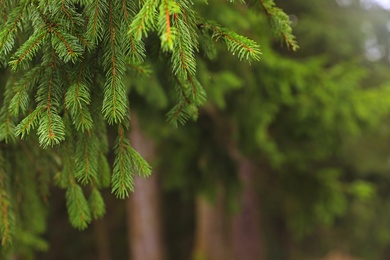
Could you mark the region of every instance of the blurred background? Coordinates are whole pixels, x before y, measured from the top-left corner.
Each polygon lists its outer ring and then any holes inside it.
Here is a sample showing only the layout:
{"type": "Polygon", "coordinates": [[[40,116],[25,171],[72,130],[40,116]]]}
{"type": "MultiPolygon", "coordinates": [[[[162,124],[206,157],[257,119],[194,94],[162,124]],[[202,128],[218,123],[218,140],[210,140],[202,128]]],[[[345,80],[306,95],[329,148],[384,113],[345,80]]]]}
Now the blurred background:
{"type": "Polygon", "coordinates": [[[45,236],[50,246],[48,251],[36,254],[35,259],[62,259],[203,260],[286,260],[390,259],[390,0],[303,0],[275,1],[290,17],[300,48],[296,53],[288,49],[272,35],[266,15],[254,13],[243,5],[227,5],[221,0],[216,0],[196,7],[207,17],[260,43],[263,55],[259,62],[248,64],[240,61],[217,44],[219,53],[208,53],[216,59],[208,60],[202,52],[198,57],[198,77],[208,93],[208,103],[201,109],[198,119],[176,129],[166,122],[165,115],[174,102],[167,93],[170,82],[165,78],[166,64],[153,62],[153,72],[147,77],[135,80],[132,74],[128,75],[132,113],[131,139],[134,147],[153,165],[153,177],[146,179],[136,179],[134,194],[127,200],[116,200],[109,190],[104,192],[107,208],[106,217],[93,223],[89,229],[81,232],[72,228],[68,221],[63,191],[54,187],[51,192],[48,230],[45,236]]]}

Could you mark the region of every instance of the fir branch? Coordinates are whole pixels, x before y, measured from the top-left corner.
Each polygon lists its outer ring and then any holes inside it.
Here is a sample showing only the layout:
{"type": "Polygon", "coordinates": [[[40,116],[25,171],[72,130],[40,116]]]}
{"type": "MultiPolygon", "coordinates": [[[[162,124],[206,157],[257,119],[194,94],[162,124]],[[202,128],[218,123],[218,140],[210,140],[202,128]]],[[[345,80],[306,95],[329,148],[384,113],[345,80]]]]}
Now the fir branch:
{"type": "Polygon", "coordinates": [[[195,22],[194,13],[186,1],[182,1],[181,5],[183,9],[182,13],[176,14],[173,17],[173,23],[177,29],[177,39],[175,42],[174,47],[172,51],[172,55],[171,59],[173,70],[174,75],[177,75],[181,78],[186,78],[191,75],[195,75],[196,71],[196,65],[195,52],[198,48],[198,44],[197,37],[196,33],[194,29],[196,26],[195,22]]]}
{"type": "Polygon", "coordinates": [[[85,229],[92,220],[90,210],[86,199],[80,186],[76,184],[73,184],[67,189],[66,194],[66,203],[70,222],[71,222],[72,226],[81,230],[85,229]]]}
{"type": "Polygon", "coordinates": [[[126,2],[127,2],[126,0],[122,0],[122,7],[124,16],[127,22],[128,20],[129,22],[129,14],[127,10],[127,6],[126,2]]]}
{"type": "Polygon", "coordinates": [[[76,165],[75,163],[75,150],[74,145],[76,144],[72,141],[76,138],[73,135],[71,119],[69,115],[66,110],[63,118],[65,129],[66,139],[61,145],[60,151],[63,163],[62,164],[62,170],[54,176],[54,183],[61,188],[66,189],[72,185],[74,185],[76,182],[74,178],[76,165]]]}
{"type": "Polygon", "coordinates": [[[152,72],[151,68],[147,64],[131,63],[127,63],[127,64],[132,72],[139,77],[146,77],[144,78],[149,77],[152,72]]]}
{"type": "Polygon", "coordinates": [[[133,171],[131,165],[133,164],[131,163],[132,157],[130,143],[128,139],[125,135],[124,127],[119,124],[118,135],[114,149],[115,151],[115,156],[113,172],[112,179],[112,191],[118,198],[123,199],[129,195],[129,191],[134,191],[133,180],[133,171]]]}
{"type": "MultiPolygon", "coordinates": [[[[107,125],[101,112],[102,93],[100,93],[97,91],[92,92],[91,103],[91,113],[94,123],[93,129],[93,133],[98,142],[96,150],[98,151],[98,165],[97,178],[93,181],[97,188],[109,188],[111,181],[111,169],[106,155],[109,151],[108,136],[107,129],[107,125]]],[[[92,84],[96,84],[96,79],[93,79],[92,84]]]]}
{"type": "Polygon", "coordinates": [[[198,41],[199,39],[200,46],[204,54],[208,59],[213,60],[217,57],[217,50],[212,38],[210,37],[206,31],[202,30],[200,31],[203,33],[200,33],[199,37],[198,41]]]}
{"type": "Polygon", "coordinates": [[[20,138],[24,138],[29,134],[30,130],[35,128],[41,116],[43,111],[44,111],[44,107],[42,106],[38,106],[35,110],[26,117],[16,126],[15,133],[16,135],[22,137],[20,138]]]}
{"type": "Polygon", "coordinates": [[[99,149],[98,147],[99,141],[94,133],[90,132],[79,134],[79,139],[76,148],[76,173],[75,177],[81,184],[85,185],[97,180],[97,176],[99,163],[98,164],[99,154],[99,149]]]}
{"type": "Polygon", "coordinates": [[[105,206],[105,204],[102,196],[100,192],[97,188],[93,188],[90,195],[88,202],[90,210],[90,211],[92,214],[93,219],[99,219],[103,217],[106,211],[105,206]]]}
{"type": "Polygon", "coordinates": [[[10,246],[12,242],[14,235],[15,223],[15,219],[13,210],[11,208],[9,197],[6,192],[5,190],[0,190],[0,201],[1,219],[0,223],[1,241],[1,245],[4,246],[10,246]]]}
{"type": "Polygon", "coordinates": [[[260,48],[258,44],[252,40],[245,37],[220,26],[214,22],[210,21],[199,25],[201,26],[199,27],[213,31],[212,38],[216,41],[223,39],[229,51],[234,55],[237,53],[238,58],[241,60],[246,59],[249,63],[252,60],[259,60],[261,53],[260,48]]]}
{"type": "Polygon", "coordinates": [[[47,107],[45,113],[42,113],[39,120],[39,125],[37,133],[39,138],[39,143],[43,148],[47,148],[49,146],[53,146],[60,143],[61,141],[65,140],[65,127],[61,117],[58,115],[57,110],[53,107],[47,107]]]}
{"type": "Polygon", "coordinates": [[[5,140],[6,144],[10,141],[15,139],[15,126],[14,121],[8,108],[12,99],[13,94],[12,85],[14,81],[13,79],[12,79],[5,84],[4,97],[2,106],[0,110],[0,140],[5,140]]]}
{"type": "Polygon", "coordinates": [[[138,176],[142,177],[146,177],[150,176],[152,172],[152,168],[138,152],[132,148],[130,149],[131,161],[132,169],[138,176]]]}
{"type": "Polygon", "coordinates": [[[106,52],[104,55],[104,61],[108,70],[107,71],[107,79],[104,88],[104,95],[102,111],[109,124],[118,123],[122,122],[125,117],[128,108],[126,90],[122,80],[125,69],[125,65],[124,49],[117,34],[121,31],[120,25],[120,21],[117,20],[118,16],[114,14],[118,12],[117,11],[112,0],[109,0],[109,17],[108,42],[106,42],[106,52]]]}
{"type": "Polygon", "coordinates": [[[161,43],[161,47],[164,51],[173,50],[176,32],[176,28],[174,28],[171,24],[171,15],[176,15],[181,12],[180,7],[175,1],[169,0],[161,0],[158,22],[158,30],[160,37],[161,43]]]}
{"type": "Polygon", "coordinates": [[[2,152],[0,155],[0,229],[1,247],[7,248],[11,245],[13,238],[15,234],[15,217],[14,212],[11,206],[10,198],[9,189],[6,184],[8,180],[4,167],[4,160],[2,152]]]}
{"type": "Polygon", "coordinates": [[[18,116],[20,112],[25,113],[28,109],[30,98],[30,92],[33,88],[40,80],[41,74],[45,67],[43,66],[38,66],[33,68],[26,73],[16,84],[15,82],[14,91],[14,95],[12,98],[8,107],[9,112],[14,116],[18,116]]]}
{"type": "Polygon", "coordinates": [[[99,168],[98,175],[98,179],[96,180],[96,184],[98,188],[109,188],[111,183],[111,170],[106,156],[103,152],[99,152],[99,157],[98,164],[99,162],[98,170],[99,168]]]}
{"type": "Polygon", "coordinates": [[[46,62],[50,62],[48,67],[47,67],[39,85],[36,97],[36,101],[39,107],[43,107],[46,113],[42,113],[39,119],[38,136],[40,145],[45,148],[59,143],[65,139],[65,127],[61,117],[58,115],[58,111],[57,109],[61,98],[63,98],[62,86],[60,84],[60,80],[56,70],[56,62],[54,52],[52,49],[50,58],[48,55],[46,62]]]}
{"type": "Polygon", "coordinates": [[[130,22],[132,19],[133,21],[134,16],[136,13],[137,9],[136,5],[138,1],[129,0],[131,1],[126,0],[122,0],[122,6],[123,16],[126,22],[127,25],[127,29],[130,22]]]}
{"type": "Polygon", "coordinates": [[[84,74],[84,67],[85,65],[83,61],[80,65],[79,72],[77,76],[76,82],[69,87],[66,93],[65,98],[65,105],[68,110],[70,110],[73,121],[73,123],[78,131],[89,131],[93,126],[93,122],[91,114],[87,106],[90,104],[91,100],[89,88],[88,88],[84,74]]]}
{"type": "Polygon", "coordinates": [[[197,108],[194,104],[190,103],[189,104],[185,102],[181,101],[179,101],[167,114],[168,120],[174,127],[178,127],[178,123],[182,124],[180,125],[185,125],[185,124],[191,117],[193,115],[197,113],[197,108]]]}
{"type": "MultiPolygon", "coordinates": [[[[66,17],[70,18],[68,19],[73,23],[71,24],[75,24],[75,21],[72,16],[69,12],[67,7],[70,3],[69,2],[65,0],[62,0],[61,7],[62,10],[66,17]],[[66,3],[64,2],[66,1],[66,3]]],[[[72,10],[74,9],[73,7],[72,10]]]]}
{"type": "Polygon", "coordinates": [[[157,7],[159,6],[160,0],[146,0],[146,1],[142,3],[142,7],[140,11],[136,14],[131,24],[130,24],[128,32],[130,36],[133,36],[136,41],[140,41],[144,35],[146,37],[149,30],[153,29],[155,25],[156,11],[157,7]]]}
{"type": "Polygon", "coordinates": [[[206,94],[204,90],[200,84],[195,77],[190,77],[186,80],[180,80],[179,78],[175,77],[176,84],[175,89],[178,96],[177,99],[177,103],[167,114],[168,119],[176,128],[179,123],[184,125],[190,118],[196,119],[198,114],[198,110],[197,106],[201,105],[205,102],[206,98],[206,94]]]}
{"type": "Polygon", "coordinates": [[[76,83],[70,86],[66,94],[65,102],[66,108],[71,111],[72,120],[77,130],[82,132],[91,130],[93,126],[93,122],[91,114],[87,107],[89,103],[89,96],[88,87],[83,83],[76,83]]]}
{"type": "Polygon", "coordinates": [[[3,16],[3,22],[6,23],[7,19],[7,15],[6,10],[5,3],[4,1],[0,1],[2,14],[3,16]]]}
{"type": "Polygon", "coordinates": [[[299,47],[295,39],[295,37],[292,33],[291,22],[287,14],[281,9],[276,6],[273,0],[255,0],[261,7],[264,11],[266,15],[267,15],[276,34],[279,37],[286,43],[287,47],[291,48],[295,52],[299,47]]]}
{"type": "Polygon", "coordinates": [[[97,0],[95,0],[91,3],[86,5],[85,10],[85,14],[88,18],[88,20],[86,32],[86,38],[87,40],[95,45],[97,44],[97,42],[102,40],[104,36],[104,27],[106,15],[108,12],[108,6],[107,1],[97,0]]]}
{"type": "Polygon", "coordinates": [[[21,6],[17,6],[19,7],[14,8],[10,15],[9,14],[8,19],[0,33],[0,54],[2,53],[7,54],[11,51],[14,45],[14,40],[17,32],[17,28],[20,27],[23,14],[24,14],[24,8],[21,6]]]}
{"type": "Polygon", "coordinates": [[[78,12],[79,8],[73,0],[54,0],[50,4],[46,4],[44,10],[40,9],[46,23],[48,27],[54,27],[52,26],[58,27],[67,31],[70,33],[74,32],[76,28],[85,26],[84,21],[85,21],[81,14],[78,12]]]}
{"type": "Polygon", "coordinates": [[[133,35],[129,35],[129,39],[130,47],[128,50],[128,51],[127,55],[130,56],[131,61],[135,63],[138,62],[142,62],[145,60],[146,54],[145,45],[143,41],[141,40],[135,40],[133,35]]]}
{"type": "Polygon", "coordinates": [[[177,122],[184,124],[190,117],[197,118],[197,106],[203,104],[205,97],[205,92],[195,77],[196,71],[196,64],[195,53],[198,49],[197,32],[195,13],[187,0],[182,0],[180,3],[181,12],[177,14],[173,15],[173,23],[177,31],[175,45],[172,52],[171,62],[172,64],[172,69],[176,83],[176,91],[178,94],[178,103],[168,113],[168,119],[177,127],[177,122]]]}
{"type": "Polygon", "coordinates": [[[78,59],[81,55],[82,55],[84,50],[82,46],[81,46],[78,38],[58,28],[58,30],[54,27],[49,30],[53,36],[52,39],[52,44],[54,49],[61,59],[65,62],[67,62],[71,60],[74,64],[78,59]]]}
{"type": "Polygon", "coordinates": [[[30,61],[36,54],[45,39],[48,34],[49,30],[43,30],[41,31],[35,31],[31,37],[18,49],[12,57],[10,62],[9,63],[11,66],[12,70],[16,70],[19,66],[27,61],[30,61]]]}

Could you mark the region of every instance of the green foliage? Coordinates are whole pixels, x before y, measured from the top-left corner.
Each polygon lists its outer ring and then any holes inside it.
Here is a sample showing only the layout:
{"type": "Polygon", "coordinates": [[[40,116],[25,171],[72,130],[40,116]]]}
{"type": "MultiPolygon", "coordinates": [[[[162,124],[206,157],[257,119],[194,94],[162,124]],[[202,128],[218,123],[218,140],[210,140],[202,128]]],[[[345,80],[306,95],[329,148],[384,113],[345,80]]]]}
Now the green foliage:
{"type": "Polygon", "coordinates": [[[2,214],[0,219],[1,241],[1,246],[9,246],[11,243],[14,235],[15,229],[15,220],[14,211],[11,204],[11,197],[9,184],[9,180],[4,168],[4,159],[2,155],[0,158],[1,167],[0,170],[0,186],[1,190],[0,195],[0,203],[2,214]]]}
{"type": "Polygon", "coordinates": [[[223,28],[217,24],[213,22],[206,22],[201,25],[204,29],[212,32],[212,38],[216,41],[222,39],[225,43],[229,51],[234,55],[237,53],[238,58],[241,60],[245,59],[249,61],[254,60],[259,60],[261,52],[259,46],[253,41],[243,36],[237,34],[225,28],[223,28]]]}
{"type": "MultiPolygon", "coordinates": [[[[167,113],[169,121],[176,125],[198,117],[198,107],[206,102],[206,93],[197,77],[197,63],[201,52],[205,50],[209,57],[214,56],[215,42],[223,41],[230,52],[249,62],[259,60],[261,52],[257,43],[213,21],[206,20],[199,11],[204,3],[187,0],[171,0],[121,1],[107,0],[73,1],[7,0],[1,2],[0,8],[2,13],[0,36],[1,86],[4,96],[0,113],[0,140],[10,147],[27,147],[33,161],[43,159],[52,162],[37,170],[41,177],[34,179],[28,162],[23,166],[12,166],[12,161],[4,160],[0,180],[1,191],[0,204],[3,208],[1,216],[1,235],[4,245],[15,239],[17,243],[41,249],[47,246],[37,238],[44,230],[44,210],[39,202],[47,196],[51,181],[66,190],[66,202],[70,223],[78,229],[85,229],[92,220],[101,217],[105,211],[104,202],[98,189],[111,187],[111,191],[119,198],[126,198],[133,189],[133,175],[150,176],[151,169],[147,162],[132,148],[127,136],[129,109],[128,97],[130,90],[135,89],[150,101],[160,100],[161,108],[168,103],[167,92],[176,99],[173,108],[167,113]],[[171,89],[161,87],[151,90],[143,85],[130,88],[140,79],[151,74],[153,68],[162,62],[166,68],[164,78],[173,83],[171,89]],[[36,211],[36,229],[30,230],[23,223],[22,211],[36,211]],[[28,172],[31,187],[16,189],[13,171],[15,167],[20,171],[20,178],[26,178],[28,172]],[[29,207],[22,209],[14,204],[21,195],[21,189],[29,207]],[[118,131],[115,144],[111,144],[108,130],[117,127],[118,131]],[[112,145],[114,154],[113,165],[111,171],[107,156],[112,145]],[[32,148],[38,144],[44,149],[37,153],[32,148]],[[88,201],[84,194],[90,194],[88,201]],[[128,77],[133,71],[134,77],[128,77]]],[[[9,157],[18,152],[16,148],[6,152],[9,157]]],[[[286,26],[281,29],[288,35],[291,28],[286,26]]],[[[282,17],[281,12],[278,8],[274,18],[282,17]]],[[[272,5],[270,9],[277,9],[272,5]]]]}
{"type": "Polygon", "coordinates": [[[105,206],[104,201],[101,194],[98,189],[94,188],[91,193],[88,201],[89,203],[90,211],[93,217],[93,219],[98,219],[103,217],[105,213],[105,206]]]}
{"type": "Polygon", "coordinates": [[[112,192],[119,198],[124,198],[128,196],[128,192],[134,190],[133,183],[133,177],[136,173],[140,176],[146,177],[151,174],[151,168],[143,158],[132,148],[128,139],[125,134],[124,126],[119,126],[119,131],[118,136],[116,141],[115,150],[116,157],[114,163],[114,167],[112,179],[113,184],[112,188],[112,192]]]}
{"type": "Polygon", "coordinates": [[[69,188],[67,189],[66,194],[66,200],[69,218],[72,225],[77,228],[82,230],[86,228],[91,221],[91,214],[89,206],[87,201],[80,186],[76,184],[71,184],[69,188]]]}
{"type": "Polygon", "coordinates": [[[279,39],[283,42],[290,48],[293,50],[297,50],[298,46],[297,42],[295,41],[295,37],[292,33],[291,22],[287,14],[281,9],[276,6],[273,0],[250,0],[250,4],[257,8],[261,7],[268,17],[270,21],[271,25],[274,30],[273,31],[279,39]]]}
{"type": "MultiPolygon", "coordinates": [[[[269,21],[242,10],[245,15],[238,17],[229,12],[228,8],[210,5],[206,7],[211,16],[220,12],[228,29],[245,28],[245,22],[258,25],[259,30],[251,29],[251,33],[261,35],[262,61],[251,67],[244,63],[237,65],[233,57],[226,55],[223,59],[197,63],[197,76],[204,85],[209,101],[199,114],[198,123],[181,129],[173,133],[158,129],[152,134],[161,136],[159,147],[162,155],[159,172],[163,175],[164,187],[186,196],[191,196],[191,192],[211,194],[222,184],[225,190],[234,190],[236,172],[234,159],[227,152],[227,145],[233,145],[258,167],[253,172],[253,181],[262,203],[264,235],[271,246],[268,259],[294,259],[319,258],[322,253],[332,249],[347,250],[365,259],[383,258],[390,241],[383,227],[388,225],[385,220],[389,210],[386,201],[388,197],[388,116],[390,112],[388,64],[368,63],[361,48],[366,40],[356,28],[364,19],[363,11],[358,12],[353,8],[341,10],[334,1],[314,2],[297,0],[283,5],[291,9],[290,14],[298,16],[299,39],[305,38],[305,49],[291,56],[278,49],[271,32],[263,32],[262,27],[269,21]],[[329,31],[328,24],[337,22],[340,26],[329,31]],[[348,13],[353,13],[358,19],[352,23],[348,13]],[[214,110],[214,118],[210,119],[210,112],[214,110]],[[176,158],[172,163],[168,158],[176,158]]],[[[220,46],[202,47],[208,39],[199,39],[199,49],[209,58],[221,51],[220,46]]],[[[200,36],[212,34],[212,30],[205,27],[200,36]]]]}

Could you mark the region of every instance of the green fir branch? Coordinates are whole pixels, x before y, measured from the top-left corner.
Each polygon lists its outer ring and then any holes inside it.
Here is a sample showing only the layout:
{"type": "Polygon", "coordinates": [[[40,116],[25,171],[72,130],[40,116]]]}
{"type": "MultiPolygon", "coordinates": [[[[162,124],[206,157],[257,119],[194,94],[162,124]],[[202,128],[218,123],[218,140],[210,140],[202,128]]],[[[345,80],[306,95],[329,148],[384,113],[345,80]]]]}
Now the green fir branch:
{"type": "Polygon", "coordinates": [[[104,188],[109,188],[111,184],[111,170],[106,156],[103,152],[99,152],[99,157],[98,164],[99,162],[98,169],[99,169],[98,173],[98,177],[96,181],[96,185],[99,189],[104,188]]]}
{"type": "Polygon", "coordinates": [[[169,0],[161,0],[159,11],[158,21],[157,25],[158,29],[158,33],[160,37],[161,43],[161,47],[163,51],[172,51],[173,49],[176,36],[176,29],[171,23],[171,16],[179,14],[181,12],[180,7],[175,1],[169,0]]]}
{"type": "Polygon", "coordinates": [[[1,245],[4,249],[8,249],[11,245],[15,235],[15,216],[14,209],[12,208],[10,191],[7,183],[9,180],[5,168],[4,162],[4,158],[2,153],[0,153],[0,237],[1,245]]]}
{"type": "Polygon", "coordinates": [[[50,107],[45,109],[45,113],[42,113],[39,119],[39,124],[37,132],[39,140],[39,144],[44,148],[46,148],[49,146],[53,146],[60,143],[61,141],[65,140],[65,127],[61,117],[58,115],[57,111],[54,107],[50,107]]]}
{"type": "Polygon", "coordinates": [[[138,77],[142,78],[146,78],[150,76],[152,72],[152,71],[151,67],[147,64],[143,63],[135,63],[129,62],[127,63],[130,72],[138,77]]]}
{"type": "Polygon", "coordinates": [[[0,213],[1,217],[0,224],[0,230],[1,246],[4,247],[10,247],[12,243],[15,233],[15,215],[11,207],[11,203],[9,197],[9,196],[5,190],[0,190],[0,213]]]}
{"type": "Polygon", "coordinates": [[[60,21],[61,25],[65,26],[68,28],[76,27],[85,25],[84,24],[84,19],[83,19],[81,14],[77,12],[78,7],[76,5],[77,3],[73,0],[58,0],[56,1],[60,3],[57,6],[60,4],[60,9],[58,8],[56,12],[52,12],[53,16],[57,18],[60,21]]]}
{"type": "Polygon", "coordinates": [[[131,161],[132,169],[134,173],[141,177],[146,177],[150,176],[152,172],[152,168],[138,152],[132,148],[130,150],[131,161]]]}
{"type": "Polygon", "coordinates": [[[15,83],[13,90],[15,94],[12,98],[8,107],[9,112],[14,116],[18,116],[20,112],[25,113],[29,107],[30,99],[30,93],[33,88],[37,85],[42,75],[42,71],[44,70],[44,66],[38,66],[33,68],[26,73],[22,77],[19,81],[15,83]]]}
{"type": "Polygon", "coordinates": [[[157,9],[159,5],[160,1],[161,0],[146,0],[142,3],[142,7],[140,10],[135,16],[132,22],[129,27],[128,32],[129,35],[133,37],[136,41],[140,41],[144,35],[146,38],[149,31],[155,28],[155,22],[157,15],[157,9]]]}
{"type": "Polygon", "coordinates": [[[252,0],[252,5],[260,5],[263,10],[268,17],[275,34],[286,44],[288,48],[290,48],[295,52],[299,47],[296,41],[295,37],[292,33],[291,22],[287,14],[281,9],[277,7],[273,0],[252,0]]]}
{"type": "Polygon", "coordinates": [[[139,63],[144,61],[146,56],[145,44],[144,43],[142,40],[135,40],[133,35],[130,35],[129,38],[129,47],[127,52],[127,56],[129,56],[131,61],[134,63],[139,63]]]}
{"type": "Polygon", "coordinates": [[[86,83],[88,80],[85,75],[85,65],[83,61],[80,65],[79,72],[75,80],[76,82],[69,87],[66,93],[65,98],[65,106],[70,112],[72,119],[73,123],[78,131],[82,131],[82,132],[91,130],[93,126],[93,122],[91,114],[89,110],[88,106],[91,102],[90,91],[86,83]]]}
{"type": "Polygon", "coordinates": [[[98,159],[99,161],[99,149],[98,147],[99,141],[94,133],[90,132],[86,132],[78,135],[79,139],[76,146],[76,172],[75,176],[76,180],[80,182],[82,185],[86,185],[92,182],[97,180],[98,170],[99,164],[98,159]]]}
{"type": "Polygon", "coordinates": [[[21,137],[22,139],[26,137],[32,129],[34,129],[38,123],[42,114],[44,110],[44,106],[38,106],[38,107],[21,121],[16,127],[15,132],[16,135],[21,137]]]}
{"type": "Polygon", "coordinates": [[[98,42],[103,40],[104,35],[104,31],[106,20],[106,15],[108,12],[108,6],[107,1],[99,0],[94,0],[85,6],[84,10],[84,14],[88,19],[85,36],[89,43],[90,41],[93,45],[97,45],[98,42]]]}
{"type": "Polygon", "coordinates": [[[91,130],[93,126],[93,122],[91,114],[87,106],[90,103],[89,90],[85,83],[76,83],[71,85],[68,90],[66,94],[65,101],[66,108],[70,110],[71,118],[72,116],[72,121],[77,130],[82,132],[91,130]]]}
{"type": "Polygon", "coordinates": [[[212,38],[216,41],[220,40],[220,39],[224,41],[227,47],[228,51],[230,51],[233,55],[237,54],[238,58],[241,60],[245,60],[249,62],[253,60],[258,61],[261,55],[260,46],[254,41],[227,29],[220,26],[211,20],[206,23],[200,24],[200,27],[204,29],[212,31],[212,38]]]}
{"type": "Polygon", "coordinates": [[[92,214],[93,219],[97,220],[103,217],[106,211],[105,206],[105,204],[102,196],[100,192],[97,188],[93,188],[90,195],[88,202],[91,214],[92,214]]]}
{"type": "Polygon", "coordinates": [[[206,99],[206,94],[203,88],[196,78],[189,75],[187,79],[180,79],[174,76],[176,83],[175,87],[175,91],[177,94],[177,101],[175,106],[167,113],[168,121],[177,127],[179,123],[183,125],[191,118],[196,120],[198,113],[198,106],[203,105],[206,99]]]}
{"type": "Polygon", "coordinates": [[[7,15],[5,1],[0,1],[0,22],[2,19],[2,23],[0,23],[1,24],[6,23],[7,21],[7,15]]]}
{"type": "Polygon", "coordinates": [[[175,127],[178,127],[178,123],[182,124],[180,125],[185,125],[185,124],[192,116],[197,114],[198,110],[196,106],[196,105],[182,101],[180,101],[176,103],[176,104],[167,114],[168,121],[175,127]]]}
{"type": "Polygon", "coordinates": [[[12,115],[8,108],[12,100],[13,94],[12,84],[14,81],[13,77],[11,80],[7,81],[7,82],[4,87],[4,98],[2,104],[3,105],[0,110],[0,140],[4,140],[7,144],[11,141],[15,141],[15,119],[12,115]]]}
{"type": "Polygon", "coordinates": [[[124,47],[121,41],[120,33],[123,28],[120,18],[117,14],[118,13],[118,9],[113,0],[109,0],[109,17],[107,41],[105,42],[106,50],[104,57],[104,63],[107,70],[106,76],[107,76],[106,82],[104,88],[104,96],[102,110],[104,116],[109,124],[117,124],[123,121],[128,111],[128,103],[126,89],[123,81],[123,77],[125,70],[125,64],[124,47]]]}
{"type": "Polygon", "coordinates": [[[111,181],[112,191],[117,197],[122,199],[128,196],[130,191],[134,191],[133,181],[133,177],[135,174],[145,177],[151,175],[151,168],[149,164],[131,147],[129,139],[126,137],[126,133],[125,128],[121,125],[119,125],[118,132],[118,136],[114,147],[115,155],[113,173],[111,181]]]}
{"type": "Polygon", "coordinates": [[[195,75],[196,71],[196,64],[195,53],[198,49],[198,45],[197,36],[195,29],[196,27],[194,13],[186,1],[181,1],[181,5],[183,5],[183,10],[181,13],[173,15],[173,24],[177,29],[176,37],[177,39],[174,43],[174,47],[172,51],[172,55],[171,59],[173,71],[174,75],[176,75],[181,78],[187,78],[188,75],[195,75]]]}
{"type": "Polygon", "coordinates": [[[72,226],[76,228],[81,230],[86,229],[88,225],[92,220],[91,213],[88,203],[86,199],[80,186],[76,184],[72,184],[68,188],[66,192],[66,202],[69,219],[72,226]]]}
{"type": "Polygon", "coordinates": [[[48,30],[42,30],[38,31],[35,31],[25,43],[21,46],[18,49],[15,53],[11,58],[11,62],[10,60],[9,63],[13,71],[17,70],[17,68],[21,65],[26,65],[26,63],[32,59],[37,53],[48,34],[48,30]]]}
{"type": "Polygon", "coordinates": [[[22,6],[16,6],[12,11],[7,17],[7,20],[2,29],[0,32],[0,54],[4,54],[6,55],[11,52],[12,48],[13,48],[15,39],[18,29],[19,28],[20,30],[22,18],[24,13],[24,7],[22,6]]]}
{"type": "Polygon", "coordinates": [[[133,177],[134,173],[132,167],[132,154],[131,149],[130,142],[126,136],[123,126],[119,124],[118,135],[114,148],[115,154],[114,167],[111,181],[112,193],[117,197],[121,199],[128,197],[130,191],[134,191],[133,181],[133,177]]]}
{"type": "Polygon", "coordinates": [[[62,159],[62,165],[61,163],[62,169],[54,177],[54,181],[55,185],[61,188],[66,189],[77,182],[74,179],[76,169],[75,158],[75,143],[72,141],[75,140],[74,132],[72,126],[70,115],[65,111],[65,116],[64,114],[63,120],[65,128],[65,136],[66,140],[61,144],[60,154],[62,159]]]}
{"type": "Polygon", "coordinates": [[[79,38],[64,31],[59,28],[51,28],[50,31],[52,36],[51,41],[52,39],[52,45],[54,49],[58,55],[65,63],[69,61],[71,61],[74,63],[81,57],[84,51],[84,49],[81,45],[79,39],[79,38]]]}

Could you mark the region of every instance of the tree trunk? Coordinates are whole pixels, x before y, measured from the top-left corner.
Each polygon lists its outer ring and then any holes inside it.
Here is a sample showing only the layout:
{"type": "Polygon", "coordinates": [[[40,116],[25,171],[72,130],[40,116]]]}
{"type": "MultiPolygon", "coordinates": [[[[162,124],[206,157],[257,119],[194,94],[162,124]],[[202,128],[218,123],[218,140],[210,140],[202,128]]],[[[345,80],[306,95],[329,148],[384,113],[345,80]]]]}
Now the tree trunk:
{"type": "MultiPolygon", "coordinates": [[[[154,171],[152,176],[148,178],[144,178],[136,177],[134,181],[135,191],[127,201],[128,224],[129,244],[129,253],[132,260],[163,260],[165,254],[162,239],[161,216],[159,198],[159,187],[156,173],[154,171]]],[[[147,161],[151,162],[154,158],[154,145],[152,140],[144,135],[140,127],[136,114],[133,111],[131,122],[131,131],[130,138],[133,146],[147,161]]]]}
{"type": "Polygon", "coordinates": [[[232,234],[231,236],[234,259],[259,260],[263,260],[265,255],[261,232],[261,220],[258,197],[252,184],[254,183],[252,175],[254,168],[249,160],[241,157],[238,162],[239,170],[238,174],[243,188],[240,197],[239,204],[240,210],[235,215],[232,220],[232,234]]]}
{"type": "MultiPolygon", "coordinates": [[[[236,164],[238,168],[238,174],[242,187],[241,193],[239,194],[240,198],[238,204],[239,210],[230,220],[229,228],[230,232],[228,235],[230,240],[228,244],[231,249],[231,255],[232,259],[261,260],[265,258],[265,249],[261,234],[261,218],[258,194],[256,194],[255,188],[254,173],[256,168],[251,160],[241,153],[239,145],[235,141],[234,134],[237,128],[232,121],[224,117],[214,106],[207,106],[204,111],[212,119],[215,131],[216,140],[220,140],[220,145],[225,146],[226,150],[230,157],[236,164]],[[222,136],[220,133],[226,133],[222,136]]],[[[220,216],[220,220],[213,220],[216,222],[223,220],[220,216]]],[[[224,258],[215,258],[215,260],[221,260],[224,258]]],[[[225,216],[229,214],[225,212],[225,216]]]]}
{"type": "Polygon", "coordinates": [[[254,188],[252,175],[254,167],[250,161],[240,157],[238,168],[238,174],[242,184],[242,189],[239,201],[239,211],[232,216],[226,210],[223,192],[219,191],[215,203],[211,203],[204,197],[198,196],[196,204],[196,223],[195,246],[195,260],[234,260],[238,259],[253,260],[260,260],[265,259],[264,245],[261,234],[259,202],[254,188]]]}
{"type": "Polygon", "coordinates": [[[226,212],[224,202],[224,197],[220,188],[214,203],[212,203],[206,198],[199,195],[196,200],[196,230],[195,237],[194,260],[233,260],[230,250],[226,218],[226,212]]]}
{"type": "Polygon", "coordinates": [[[111,260],[110,249],[109,237],[107,231],[106,225],[104,219],[100,219],[93,222],[94,230],[96,241],[97,251],[99,260],[111,260]]]}

